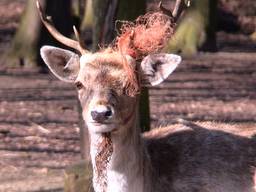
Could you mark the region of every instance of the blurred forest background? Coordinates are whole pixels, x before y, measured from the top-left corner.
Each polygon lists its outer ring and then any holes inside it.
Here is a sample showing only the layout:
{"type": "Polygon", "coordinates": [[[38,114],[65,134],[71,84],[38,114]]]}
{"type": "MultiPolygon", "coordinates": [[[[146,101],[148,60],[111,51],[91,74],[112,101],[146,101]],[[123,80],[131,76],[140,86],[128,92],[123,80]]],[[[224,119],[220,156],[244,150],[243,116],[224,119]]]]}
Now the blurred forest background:
{"type": "MultiPolygon", "coordinates": [[[[177,21],[178,26],[174,37],[170,40],[166,49],[170,52],[181,52],[183,55],[190,56],[194,55],[198,50],[209,51],[218,51],[218,46],[216,40],[216,33],[220,31],[231,33],[250,35],[251,39],[255,39],[255,16],[256,4],[249,0],[245,1],[213,0],[184,0],[184,4],[190,5],[183,14],[181,19],[177,21]]],[[[66,36],[73,36],[72,26],[75,25],[79,30],[87,46],[95,51],[101,46],[105,46],[113,40],[120,26],[116,25],[116,20],[128,20],[132,21],[141,15],[149,11],[159,11],[159,1],[142,0],[138,1],[133,0],[128,2],[120,0],[110,0],[103,2],[95,0],[66,0],[64,4],[61,0],[50,1],[42,0],[41,1],[47,15],[50,15],[53,22],[58,30],[66,36]]],[[[15,5],[18,10],[10,10],[14,17],[18,15],[14,13],[22,10],[23,14],[16,18],[16,22],[21,21],[12,41],[10,49],[7,53],[7,57],[9,62],[8,66],[16,66],[33,67],[43,65],[38,54],[39,48],[45,44],[51,44],[61,46],[51,36],[42,25],[38,15],[34,0],[22,1],[17,0],[15,5]]],[[[175,2],[170,0],[163,1],[163,6],[172,11],[175,2]]],[[[3,15],[2,24],[10,21],[3,15]]],[[[17,29],[13,27],[9,34],[13,33],[17,29]]],[[[5,4],[3,0],[2,4],[5,4]]]]}
{"type": "MultiPolygon", "coordinates": [[[[80,172],[84,164],[75,164],[81,160],[81,156],[86,159],[88,153],[86,135],[86,130],[81,129],[82,124],[75,91],[71,85],[60,82],[49,74],[39,55],[40,46],[47,44],[67,48],[54,40],[41,23],[35,4],[35,0],[0,0],[0,167],[0,192],[23,191],[64,191],[80,191],[88,191],[80,187],[80,182],[90,178],[90,173],[80,172]],[[62,174],[66,168],[65,178],[62,174]],[[62,185],[65,179],[65,187],[62,185]]],[[[231,132],[246,131],[255,128],[256,116],[256,3],[252,0],[184,0],[184,11],[178,20],[174,35],[168,42],[164,51],[183,55],[184,61],[178,70],[162,85],[143,92],[141,107],[141,124],[144,130],[157,126],[163,126],[172,123],[173,118],[182,118],[193,121],[218,121],[220,125],[226,123],[239,124],[239,131],[235,126],[231,132]]],[[[140,15],[150,11],[159,11],[159,1],[153,0],[53,0],[40,0],[47,15],[51,16],[53,23],[60,32],[67,36],[74,37],[72,26],[76,25],[87,48],[94,52],[112,42],[118,30],[119,25],[115,20],[127,20],[132,21],[140,15]]],[[[175,0],[163,0],[162,4],[166,9],[173,10],[175,0]]]]}

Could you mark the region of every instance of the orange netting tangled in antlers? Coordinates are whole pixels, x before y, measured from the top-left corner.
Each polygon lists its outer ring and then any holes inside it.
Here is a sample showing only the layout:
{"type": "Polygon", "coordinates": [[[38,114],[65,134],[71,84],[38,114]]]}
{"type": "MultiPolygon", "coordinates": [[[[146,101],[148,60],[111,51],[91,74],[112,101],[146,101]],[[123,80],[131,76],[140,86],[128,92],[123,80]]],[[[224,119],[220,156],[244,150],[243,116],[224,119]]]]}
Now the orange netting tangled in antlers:
{"type": "MultiPolygon", "coordinates": [[[[112,48],[116,51],[121,53],[121,55],[128,55],[136,60],[140,60],[144,57],[150,54],[158,52],[166,45],[173,32],[175,24],[170,17],[162,13],[158,12],[148,13],[144,15],[139,17],[133,22],[122,22],[120,33],[117,37],[112,48]]],[[[137,73],[136,67],[129,64],[126,59],[123,59],[123,62],[121,62],[125,70],[128,79],[126,87],[126,93],[131,96],[137,95],[140,91],[140,82],[136,73],[137,73]]]]}
{"type": "Polygon", "coordinates": [[[163,48],[173,33],[173,29],[175,24],[171,21],[170,17],[162,13],[158,12],[149,13],[139,17],[133,22],[123,22],[120,31],[122,32],[118,36],[116,40],[116,46],[118,50],[122,53],[127,54],[131,56],[136,59],[140,59],[149,54],[157,52],[163,48]]]}

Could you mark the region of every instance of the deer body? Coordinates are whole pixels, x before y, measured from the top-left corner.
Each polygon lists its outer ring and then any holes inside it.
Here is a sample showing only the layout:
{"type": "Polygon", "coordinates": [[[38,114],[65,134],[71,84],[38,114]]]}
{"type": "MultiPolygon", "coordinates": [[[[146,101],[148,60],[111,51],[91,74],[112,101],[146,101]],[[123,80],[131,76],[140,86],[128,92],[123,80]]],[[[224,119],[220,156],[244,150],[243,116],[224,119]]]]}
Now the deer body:
{"type": "Polygon", "coordinates": [[[255,171],[256,159],[255,141],[228,133],[223,131],[213,130],[209,130],[208,127],[216,126],[214,123],[202,126],[195,126],[191,122],[191,125],[179,125],[167,127],[162,130],[156,130],[150,133],[146,133],[147,150],[151,161],[153,180],[153,187],[154,191],[183,191],[222,192],[226,192],[230,191],[235,192],[250,192],[255,191],[255,184],[253,179],[255,171]]]}
{"type": "MultiPolygon", "coordinates": [[[[106,170],[107,174],[107,186],[106,191],[98,185],[97,178],[94,178],[94,186],[96,191],[139,192],[149,192],[153,191],[162,192],[180,192],[184,191],[191,192],[195,191],[210,192],[251,192],[255,191],[254,186],[255,184],[253,180],[256,162],[256,141],[230,134],[226,132],[215,130],[209,130],[208,127],[217,126],[212,124],[200,126],[179,124],[179,125],[162,128],[148,132],[143,135],[139,135],[139,129],[134,122],[134,127],[127,128],[128,134],[121,136],[114,133],[111,136],[113,144],[113,153],[106,170]]],[[[93,152],[91,156],[94,165],[95,155],[98,152],[93,152]]],[[[96,141],[92,137],[91,142],[96,141]]],[[[95,166],[94,170],[98,169],[95,166]]]]}
{"type": "MultiPolygon", "coordinates": [[[[185,191],[190,192],[198,191],[207,192],[254,192],[253,176],[256,165],[256,143],[252,141],[220,132],[209,131],[202,129],[184,131],[184,126],[180,127],[181,131],[170,133],[173,128],[169,127],[148,133],[142,138],[140,134],[140,129],[137,124],[137,110],[138,96],[131,96],[125,92],[131,85],[123,65],[119,64],[124,60],[133,67],[136,61],[129,57],[116,52],[105,52],[83,55],[81,59],[72,52],[49,46],[44,46],[41,50],[42,57],[56,76],[63,80],[74,82],[77,87],[79,97],[83,110],[83,117],[89,130],[91,146],[91,157],[93,168],[93,185],[96,192],[156,192],[181,192],[185,191]],[[60,70],[60,66],[64,63],[64,70],[60,70]]],[[[161,83],[174,69],[181,60],[178,56],[170,54],[157,54],[145,57],[137,70],[145,81],[153,85],[161,83]]]]}
{"type": "Polygon", "coordinates": [[[182,60],[179,55],[156,53],[166,39],[168,34],[171,30],[167,19],[158,14],[153,14],[151,19],[148,15],[135,25],[130,31],[125,30],[124,34],[118,38],[117,48],[109,48],[96,53],[91,53],[83,48],[82,43],[63,37],[51,24],[47,16],[43,14],[39,3],[37,2],[41,18],[44,24],[56,39],[80,52],[81,56],[73,52],[50,46],[41,47],[41,56],[51,71],[61,80],[75,84],[83,111],[83,117],[87,125],[90,137],[90,151],[93,168],[93,184],[95,192],[234,192],[254,192],[254,184],[256,161],[256,142],[251,139],[237,136],[221,131],[206,129],[193,123],[154,130],[141,136],[137,118],[139,92],[141,86],[158,85],[170,75],[182,60]],[[141,62],[137,57],[141,56],[141,62]],[[149,50],[148,41],[151,46],[149,50]]]}

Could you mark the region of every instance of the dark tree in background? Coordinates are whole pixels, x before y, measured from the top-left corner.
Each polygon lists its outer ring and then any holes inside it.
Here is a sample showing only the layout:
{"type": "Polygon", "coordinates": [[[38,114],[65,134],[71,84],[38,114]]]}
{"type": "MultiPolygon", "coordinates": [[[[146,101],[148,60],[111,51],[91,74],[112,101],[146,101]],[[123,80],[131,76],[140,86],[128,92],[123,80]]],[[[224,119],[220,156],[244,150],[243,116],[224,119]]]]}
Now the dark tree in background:
{"type": "Polygon", "coordinates": [[[80,6],[81,19],[81,23],[80,30],[83,31],[87,30],[92,28],[93,18],[93,13],[92,4],[93,0],[79,0],[81,1],[80,6]]]}
{"type": "Polygon", "coordinates": [[[93,0],[92,2],[93,16],[93,47],[96,51],[99,48],[98,45],[106,45],[110,43],[114,38],[116,35],[116,29],[117,31],[120,26],[116,25],[116,20],[121,20],[131,21],[135,20],[138,16],[144,14],[146,9],[146,1],[144,0],[137,1],[135,0],[128,0],[130,1],[122,0],[107,0],[103,2],[104,1],[98,0],[93,0]]]}
{"type": "MultiPolygon", "coordinates": [[[[13,66],[21,65],[27,67],[34,67],[43,66],[40,58],[39,51],[41,46],[46,44],[51,45],[56,45],[64,47],[54,39],[51,36],[42,25],[38,13],[35,0],[28,0],[26,6],[24,13],[21,19],[21,22],[16,32],[14,39],[13,38],[11,49],[8,56],[11,61],[10,65],[15,65],[13,66]]],[[[64,4],[62,0],[41,0],[40,2],[44,9],[46,13],[52,17],[52,20],[57,29],[62,33],[67,36],[71,35],[72,29],[71,4],[71,0],[65,0],[64,4]]]]}
{"type": "Polygon", "coordinates": [[[206,20],[207,20],[206,23],[205,29],[206,31],[206,39],[202,47],[203,50],[206,51],[210,51],[214,52],[217,51],[216,35],[217,23],[217,8],[218,0],[209,0],[208,8],[208,12],[206,20]]]}

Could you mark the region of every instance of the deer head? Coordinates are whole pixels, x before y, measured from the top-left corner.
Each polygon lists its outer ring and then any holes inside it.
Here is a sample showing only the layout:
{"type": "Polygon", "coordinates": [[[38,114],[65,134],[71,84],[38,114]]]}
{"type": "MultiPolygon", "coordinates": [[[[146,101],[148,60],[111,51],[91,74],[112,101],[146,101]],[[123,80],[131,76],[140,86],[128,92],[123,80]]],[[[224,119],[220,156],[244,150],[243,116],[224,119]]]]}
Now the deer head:
{"type": "Polygon", "coordinates": [[[73,83],[77,88],[79,97],[83,110],[83,117],[88,126],[90,132],[98,133],[102,133],[114,131],[119,131],[118,128],[127,123],[129,119],[136,111],[137,96],[141,86],[145,86],[150,85],[155,86],[162,82],[171,74],[181,61],[181,57],[177,55],[163,53],[141,54],[141,47],[133,45],[136,39],[140,43],[140,38],[137,34],[141,33],[141,28],[137,29],[132,28],[130,31],[126,30],[117,40],[117,44],[116,48],[108,48],[95,53],[92,53],[85,49],[83,45],[79,40],[79,34],[75,31],[78,41],[73,40],[65,37],[56,30],[46,15],[42,11],[39,2],[36,3],[38,7],[42,21],[50,33],[59,41],[64,44],[77,50],[79,54],[71,51],[51,46],[43,46],[40,51],[42,57],[44,61],[54,75],[61,80],[66,82],[73,83]],[[126,45],[131,45],[132,42],[133,46],[128,48],[126,45]]]}

